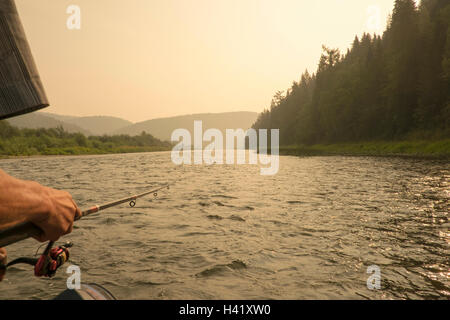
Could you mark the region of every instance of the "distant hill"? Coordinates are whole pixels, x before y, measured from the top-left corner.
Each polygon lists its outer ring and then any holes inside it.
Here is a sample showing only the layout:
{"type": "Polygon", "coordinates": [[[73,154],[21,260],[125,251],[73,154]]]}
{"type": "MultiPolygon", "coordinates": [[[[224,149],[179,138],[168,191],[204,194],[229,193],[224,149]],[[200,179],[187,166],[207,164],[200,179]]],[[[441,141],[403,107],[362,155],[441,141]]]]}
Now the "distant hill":
{"type": "Polygon", "coordinates": [[[174,130],[180,128],[188,129],[193,134],[193,128],[194,120],[203,120],[203,129],[204,131],[210,128],[217,128],[223,132],[227,129],[237,129],[241,128],[245,130],[251,128],[259,115],[255,112],[230,112],[226,113],[209,113],[188,115],[155,119],[137,123],[128,126],[117,130],[112,133],[117,134],[137,135],[144,131],[162,140],[170,141],[171,135],[174,130]]]}
{"type": "Polygon", "coordinates": [[[92,133],[94,135],[100,135],[111,134],[115,131],[121,128],[129,126],[133,124],[132,122],[125,120],[121,118],[106,116],[99,116],[79,117],[58,115],[50,113],[42,113],[57,120],[62,121],[66,123],[74,125],[92,133]]]}
{"type": "Polygon", "coordinates": [[[31,129],[46,128],[52,128],[63,127],[65,131],[71,133],[75,133],[79,132],[88,135],[92,135],[92,132],[73,124],[58,120],[45,114],[41,112],[32,113],[8,119],[7,121],[12,125],[19,128],[27,128],[31,129]]]}
{"type": "Polygon", "coordinates": [[[13,118],[8,120],[11,125],[21,128],[55,128],[61,126],[67,131],[71,133],[79,132],[88,135],[112,135],[116,134],[139,135],[144,131],[161,140],[170,141],[171,135],[174,130],[179,128],[183,128],[187,129],[193,133],[193,128],[194,120],[203,120],[203,130],[211,128],[217,128],[223,132],[227,129],[249,129],[255,122],[258,115],[256,112],[243,112],[211,113],[197,114],[155,119],[133,124],[132,122],[117,117],[101,116],[80,117],[60,115],[44,112],[33,113],[13,118]]]}

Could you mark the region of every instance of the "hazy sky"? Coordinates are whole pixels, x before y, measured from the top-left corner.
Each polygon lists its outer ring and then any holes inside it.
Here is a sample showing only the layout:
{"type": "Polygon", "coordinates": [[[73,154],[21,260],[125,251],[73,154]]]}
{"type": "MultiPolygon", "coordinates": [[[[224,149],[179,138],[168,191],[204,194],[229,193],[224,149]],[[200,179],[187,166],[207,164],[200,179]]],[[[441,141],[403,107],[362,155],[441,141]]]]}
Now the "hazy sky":
{"type": "Polygon", "coordinates": [[[141,121],[153,118],[202,112],[261,111],[268,106],[275,91],[288,89],[293,80],[298,80],[305,69],[315,72],[323,44],[347,50],[356,34],[383,32],[387,18],[393,7],[394,0],[70,0],[16,0],[17,5],[42,79],[51,104],[47,111],[67,115],[108,115],[121,117],[133,121],[141,121]],[[77,5],[81,10],[81,30],[68,30],[67,23],[69,16],[66,12],[68,5],[77,5]],[[377,27],[377,11],[380,19],[377,27]]]}

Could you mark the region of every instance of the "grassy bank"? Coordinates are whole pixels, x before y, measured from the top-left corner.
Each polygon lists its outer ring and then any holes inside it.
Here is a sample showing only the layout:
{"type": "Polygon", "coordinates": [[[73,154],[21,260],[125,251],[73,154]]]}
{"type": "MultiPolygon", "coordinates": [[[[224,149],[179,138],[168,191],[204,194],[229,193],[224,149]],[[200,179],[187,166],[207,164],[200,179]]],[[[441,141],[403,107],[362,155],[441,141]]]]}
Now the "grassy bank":
{"type": "Polygon", "coordinates": [[[316,145],[308,146],[304,145],[296,146],[284,146],[280,147],[280,155],[310,156],[346,155],[357,156],[402,156],[413,157],[450,159],[450,139],[435,141],[397,141],[387,142],[383,141],[373,142],[347,143],[323,145],[316,145]]]}
{"type": "Polygon", "coordinates": [[[99,149],[84,147],[77,147],[55,148],[48,148],[40,152],[36,150],[28,150],[24,152],[17,152],[13,154],[0,154],[0,159],[4,159],[20,157],[42,156],[59,155],[95,155],[108,154],[131,153],[156,152],[159,151],[168,151],[172,149],[168,147],[149,147],[127,146],[121,146],[108,149],[99,149]]]}
{"type": "Polygon", "coordinates": [[[87,137],[80,133],[70,133],[65,131],[61,128],[43,129],[19,129],[10,125],[4,121],[0,121],[0,158],[5,158],[27,156],[60,155],[78,155],[101,154],[165,151],[172,149],[171,143],[159,140],[151,135],[144,132],[136,136],[121,135],[107,136],[91,136],[87,137]]]}

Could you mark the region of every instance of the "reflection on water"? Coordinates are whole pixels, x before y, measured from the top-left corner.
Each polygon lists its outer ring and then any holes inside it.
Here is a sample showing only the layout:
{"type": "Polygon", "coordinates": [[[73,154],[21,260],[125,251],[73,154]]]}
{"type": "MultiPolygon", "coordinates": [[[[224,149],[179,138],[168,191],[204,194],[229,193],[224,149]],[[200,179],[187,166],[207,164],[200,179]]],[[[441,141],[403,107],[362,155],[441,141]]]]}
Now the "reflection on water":
{"type": "MultiPolygon", "coordinates": [[[[73,240],[72,263],[81,266],[82,282],[95,282],[105,286],[121,299],[391,299],[407,298],[448,299],[450,295],[450,271],[449,254],[450,230],[448,221],[450,168],[447,162],[392,158],[315,157],[310,158],[280,157],[280,172],[274,176],[260,176],[258,166],[246,165],[177,166],[170,162],[170,153],[139,154],[0,160],[0,167],[12,175],[70,191],[82,208],[139,192],[166,182],[176,182],[169,191],[162,191],[157,198],[139,199],[135,208],[122,206],[79,221],[73,233],[63,240],[73,240]],[[381,268],[381,290],[367,290],[367,266],[376,265],[381,268]]],[[[64,267],[54,279],[35,279],[29,267],[21,266],[10,270],[0,292],[0,299],[48,299],[64,289],[67,277],[64,267]]],[[[10,258],[34,254],[39,244],[29,240],[8,248],[10,258]]]]}

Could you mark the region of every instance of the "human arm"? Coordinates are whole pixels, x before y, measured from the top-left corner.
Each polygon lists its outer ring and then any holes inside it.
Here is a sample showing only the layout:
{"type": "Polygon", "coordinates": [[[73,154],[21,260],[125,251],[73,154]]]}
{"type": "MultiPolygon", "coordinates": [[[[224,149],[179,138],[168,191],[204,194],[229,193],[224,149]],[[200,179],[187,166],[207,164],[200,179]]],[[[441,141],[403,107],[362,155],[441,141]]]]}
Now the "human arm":
{"type": "Polygon", "coordinates": [[[63,235],[70,233],[72,231],[74,219],[81,216],[81,212],[73,200],[70,194],[64,191],[57,190],[43,186],[36,182],[17,179],[8,175],[4,171],[0,170],[0,230],[5,229],[24,222],[32,222],[44,232],[36,239],[42,242],[48,240],[56,241],[63,235]]]}

